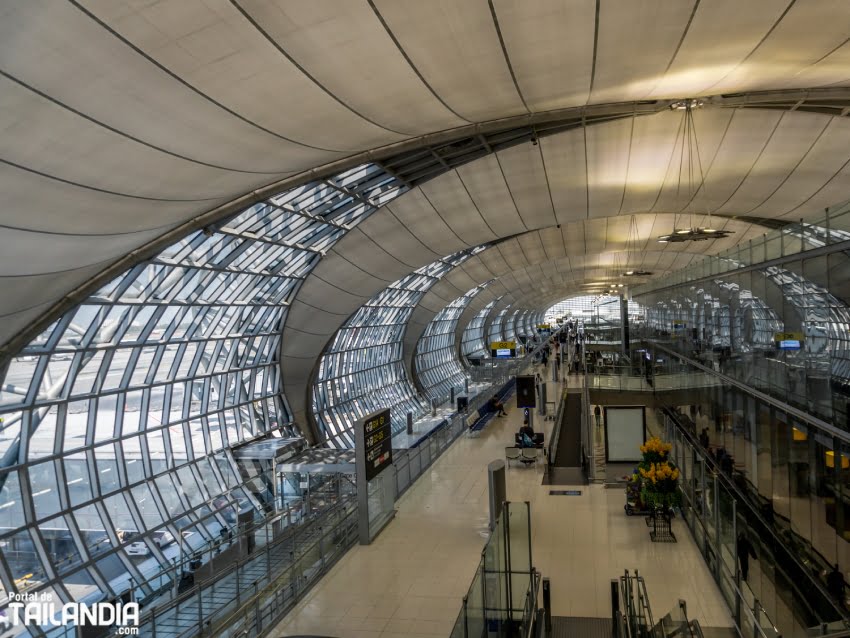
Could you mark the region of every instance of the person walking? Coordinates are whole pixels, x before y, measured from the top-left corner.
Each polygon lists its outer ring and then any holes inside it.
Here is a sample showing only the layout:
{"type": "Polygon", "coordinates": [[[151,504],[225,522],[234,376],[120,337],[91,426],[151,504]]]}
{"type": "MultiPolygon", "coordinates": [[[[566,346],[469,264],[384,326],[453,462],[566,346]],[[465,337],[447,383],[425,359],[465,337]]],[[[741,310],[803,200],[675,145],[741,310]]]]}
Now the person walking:
{"type": "Polygon", "coordinates": [[[740,566],[741,576],[744,581],[747,581],[749,569],[749,558],[758,559],[751,544],[742,531],[738,536],[737,543],[737,553],[740,566]]]}

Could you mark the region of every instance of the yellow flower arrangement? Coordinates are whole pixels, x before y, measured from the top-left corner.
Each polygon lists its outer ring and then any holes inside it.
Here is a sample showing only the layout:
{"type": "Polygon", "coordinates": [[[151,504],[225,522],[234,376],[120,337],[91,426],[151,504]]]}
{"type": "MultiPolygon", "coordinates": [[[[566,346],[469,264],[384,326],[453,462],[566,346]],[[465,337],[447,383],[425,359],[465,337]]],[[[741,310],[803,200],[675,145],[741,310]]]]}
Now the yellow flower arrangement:
{"type": "Polygon", "coordinates": [[[665,456],[672,450],[672,445],[664,442],[658,437],[653,437],[645,442],[645,444],[640,446],[640,450],[642,454],[652,453],[657,454],[660,456],[665,456]]]}
{"type": "Polygon", "coordinates": [[[664,481],[670,480],[674,482],[678,480],[680,474],[679,470],[665,461],[661,463],[651,463],[648,469],[639,468],[639,472],[641,477],[655,486],[664,481]]]}

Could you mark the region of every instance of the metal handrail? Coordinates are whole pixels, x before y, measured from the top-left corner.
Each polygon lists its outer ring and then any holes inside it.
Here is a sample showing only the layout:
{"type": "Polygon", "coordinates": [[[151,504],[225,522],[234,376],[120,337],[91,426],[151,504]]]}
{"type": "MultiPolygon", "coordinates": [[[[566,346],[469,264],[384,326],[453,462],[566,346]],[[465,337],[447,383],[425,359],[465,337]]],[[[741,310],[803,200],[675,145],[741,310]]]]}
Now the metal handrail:
{"type": "MultiPolygon", "coordinates": [[[[167,612],[179,606],[196,596],[200,596],[203,590],[235,572],[238,578],[239,569],[246,564],[258,558],[258,554],[239,559],[224,568],[212,579],[196,585],[176,598],[171,599],[161,605],[156,605],[144,610],[139,620],[147,622],[154,621],[156,616],[167,612]]],[[[333,505],[307,527],[298,527],[291,533],[282,535],[266,545],[267,551],[280,544],[288,541],[297,536],[299,530],[321,530],[325,521],[341,511],[347,510],[340,520],[345,521],[357,508],[346,507],[356,503],[356,501],[349,499],[333,505]]],[[[315,543],[308,547],[315,547],[315,543]]],[[[323,536],[319,533],[319,539],[323,536]]],[[[113,636],[119,636],[116,632],[113,636]]]]}
{"type": "Polygon", "coordinates": [[[565,409],[567,398],[567,388],[565,387],[561,391],[561,396],[555,416],[555,422],[550,441],[548,454],[549,456],[549,466],[553,465],[557,450],[559,440],[564,409],[565,409]]]}

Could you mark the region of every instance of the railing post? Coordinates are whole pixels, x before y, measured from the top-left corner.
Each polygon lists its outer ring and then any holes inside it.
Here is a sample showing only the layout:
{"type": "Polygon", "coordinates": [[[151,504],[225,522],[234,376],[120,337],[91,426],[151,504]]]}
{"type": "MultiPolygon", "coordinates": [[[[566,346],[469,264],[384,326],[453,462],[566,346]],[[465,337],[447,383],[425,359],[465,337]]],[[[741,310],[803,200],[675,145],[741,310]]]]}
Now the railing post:
{"type": "Polygon", "coordinates": [[[760,632],[759,607],[760,607],[758,599],[754,597],[753,608],[754,623],[753,630],[753,634],[754,638],[758,638],[760,632]]]}
{"type": "MultiPolygon", "coordinates": [[[[619,631],[620,625],[620,605],[618,587],[618,582],[616,579],[612,579],[610,583],[611,603],[611,610],[613,625],[613,633],[616,638],[626,638],[621,636],[619,631]]],[[[551,618],[547,611],[547,636],[550,628],[551,618]]],[[[544,589],[544,597],[546,594],[548,590],[544,589]]],[[[548,580],[547,578],[544,583],[548,580]]]]}
{"type": "Polygon", "coordinates": [[[463,620],[464,638],[468,638],[469,633],[468,628],[468,595],[464,595],[463,600],[462,606],[463,620]]]}

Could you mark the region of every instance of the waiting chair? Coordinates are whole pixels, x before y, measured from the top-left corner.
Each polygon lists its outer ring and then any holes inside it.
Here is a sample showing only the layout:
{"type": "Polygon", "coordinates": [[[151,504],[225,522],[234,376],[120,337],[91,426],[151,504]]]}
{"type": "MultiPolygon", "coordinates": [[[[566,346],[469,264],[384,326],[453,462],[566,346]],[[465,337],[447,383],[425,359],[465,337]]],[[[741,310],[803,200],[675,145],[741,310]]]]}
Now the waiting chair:
{"type": "Polygon", "coordinates": [[[515,447],[506,447],[505,452],[506,464],[510,467],[510,461],[515,460],[521,460],[521,450],[519,447],[515,447]]]}
{"type": "Polygon", "coordinates": [[[527,465],[533,463],[537,464],[538,458],[538,448],[521,448],[520,453],[521,453],[520,458],[521,462],[527,465]]]}

